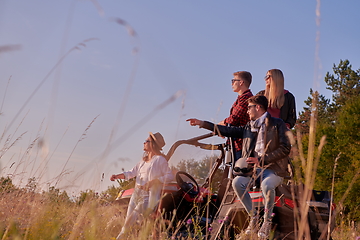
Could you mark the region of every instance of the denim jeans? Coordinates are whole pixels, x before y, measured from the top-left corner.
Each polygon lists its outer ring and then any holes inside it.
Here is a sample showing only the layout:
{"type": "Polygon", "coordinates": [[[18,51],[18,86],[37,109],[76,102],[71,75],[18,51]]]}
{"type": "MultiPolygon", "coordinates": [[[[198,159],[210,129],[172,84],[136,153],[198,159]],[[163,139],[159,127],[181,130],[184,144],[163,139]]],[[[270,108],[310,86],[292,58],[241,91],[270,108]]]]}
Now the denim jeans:
{"type": "MultiPolygon", "coordinates": [[[[265,169],[257,168],[256,171],[257,176],[260,180],[261,184],[261,188],[262,194],[264,198],[264,206],[265,208],[264,219],[269,219],[273,211],[274,204],[275,200],[275,188],[281,184],[283,178],[276,175],[273,171],[269,169],[265,169]]],[[[240,200],[244,206],[247,212],[250,216],[256,214],[253,205],[252,200],[249,193],[248,193],[255,180],[249,177],[238,176],[233,179],[232,184],[234,190],[240,200]]]]}
{"type": "Polygon", "coordinates": [[[235,160],[235,162],[240,158],[242,157],[242,150],[238,151],[237,150],[234,154],[235,160]]]}

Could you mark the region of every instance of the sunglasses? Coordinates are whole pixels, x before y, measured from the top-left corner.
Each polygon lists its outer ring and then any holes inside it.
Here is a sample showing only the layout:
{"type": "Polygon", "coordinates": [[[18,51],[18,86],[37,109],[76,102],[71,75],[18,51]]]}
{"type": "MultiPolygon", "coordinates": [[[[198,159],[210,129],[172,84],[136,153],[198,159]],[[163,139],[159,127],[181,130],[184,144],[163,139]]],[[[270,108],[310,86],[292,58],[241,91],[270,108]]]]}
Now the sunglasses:
{"type": "Polygon", "coordinates": [[[252,107],[256,106],[256,104],[252,105],[248,105],[247,108],[248,110],[252,107]]]}
{"type": "Polygon", "coordinates": [[[243,80],[235,79],[231,79],[232,84],[237,81],[241,81],[243,80]]]}
{"type": "Polygon", "coordinates": [[[152,141],[148,140],[146,140],[145,139],[144,144],[146,143],[150,143],[152,141]]]}
{"type": "Polygon", "coordinates": [[[272,75],[267,75],[263,78],[266,80],[270,78],[271,76],[272,75]]]}

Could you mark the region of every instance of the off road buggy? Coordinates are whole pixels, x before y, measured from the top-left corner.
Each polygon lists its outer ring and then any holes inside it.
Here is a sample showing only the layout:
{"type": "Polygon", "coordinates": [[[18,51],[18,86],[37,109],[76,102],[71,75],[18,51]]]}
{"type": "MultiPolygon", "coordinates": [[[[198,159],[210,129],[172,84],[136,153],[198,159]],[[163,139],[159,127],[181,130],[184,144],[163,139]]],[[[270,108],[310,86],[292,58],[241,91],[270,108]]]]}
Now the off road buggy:
{"type": "MultiPolygon", "coordinates": [[[[232,172],[233,158],[229,144],[224,143],[215,145],[202,143],[198,141],[214,136],[210,133],[186,140],[179,140],[173,144],[166,156],[169,160],[177,148],[183,144],[193,145],[205,150],[216,150],[220,153],[204,183],[200,187],[194,178],[185,172],[177,172],[176,177],[176,183],[169,184],[164,188],[163,197],[159,205],[159,210],[163,213],[163,217],[169,221],[168,234],[173,239],[192,237],[199,239],[233,239],[241,237],[241,232],[248,226],[248,216],[243,206],[232,188],[231,183],[233,176],[232,172]],[[210,187],[216,172],[223,169],[221,182],[217,194],[213,194],[210,187]]],[[[335,226],[334,211],[334,206],[331,202],[329,192],[312,190],[311,198],[301,201],[303,194],[306,189],[302,186],[295,186],[291,175],[285,182],[276,189],[276,198],[274,210],[273,224],[270,239],[287,239],[292,240],[299,239],[298,234],[300,228],[307,232],[305,239],[331,239],[330,235],[335,226]],[[301,207],[307,210],[306,218],[303,226],[301,220],[301,207]]],[[[255,207],[261,211],[263,207],[263,198],[260,189],[255,185],[250,193],[255,207]]],[[[120,192],[117,201],[127,203],[134,189],[129,189],[120,192]]]]}

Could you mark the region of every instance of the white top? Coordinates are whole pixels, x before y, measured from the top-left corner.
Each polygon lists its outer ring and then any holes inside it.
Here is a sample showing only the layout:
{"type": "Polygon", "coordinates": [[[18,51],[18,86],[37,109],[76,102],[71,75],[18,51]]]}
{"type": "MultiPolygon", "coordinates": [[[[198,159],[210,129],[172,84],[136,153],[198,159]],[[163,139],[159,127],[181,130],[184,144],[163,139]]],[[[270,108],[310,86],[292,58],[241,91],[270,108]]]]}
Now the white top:
{"type": "Polygon", "coordinates": [[[169,167],[168,162],[163,156],[159,155],[155,155],[150,160],[146,162],[142,160],[131,169],[131,170],[123,172],[125,176],[125,180],[128,180],[136,176],[136,184],[143,186],[148,182],[157,179],[163,183],[167,183],[172,182],[174,178],[172,173],[169,167]]]}

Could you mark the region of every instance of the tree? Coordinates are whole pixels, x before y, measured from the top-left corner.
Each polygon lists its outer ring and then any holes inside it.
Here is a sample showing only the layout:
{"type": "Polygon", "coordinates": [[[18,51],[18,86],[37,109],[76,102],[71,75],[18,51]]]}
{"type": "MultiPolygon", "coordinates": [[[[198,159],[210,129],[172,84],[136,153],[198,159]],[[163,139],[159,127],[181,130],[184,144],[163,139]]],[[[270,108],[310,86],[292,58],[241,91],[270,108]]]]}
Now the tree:
{"type": "MultiPolygon", "coordinates": [[[[186,172],[194,178],[198,183],[200,185],[204,182],[209,175],[211,169],[217,158],[217,156],[205,156],[204,158],[198,161],[194,160],[195,159],[182,160],[177,164],[176,168],[177,170],[186,172]]],[[[218,187],[220,183],[222,176],[223,172],[223,168],[221,166],[217,171],[213,179],[212,183],[213,191],[216,192],[218,191],[218,187]]]]}
{"type": "Polygon", "coordinates": [[[17,190],[17,189],[13,183],[12,184],[12,180],[11,178],[7,176],[5,179],[5,177],[1,177],[0,180],[0,193],[5,192],[7,193],[12,191],[17,190]]]}
{"type": "Polygon", "coordinates": [[[50,186],[47,192],[43,191],[43,193],[42,194],[48,197],[48,198],[51,202],[62,203],[70,203],[71,201],[66,191],[62,191],[54,186],[50,186]]]}
{"type": "Polygon", "coordinates": [[[130,189],[135,187],[136,179],[136,177],[128,180],[118,179],[115,181],[120,185],[116,186],[112,185],[107,188],[107,190],[106,190],[101,193],[102,197],[111,202],[112,201],[114,201],[118,196],[120,192],[120,191],[130,189]]]}
{"type": "Polygon", "coordinates": [[[99,196],[92,190],[88,190],[90,189],[83,191],[82,190],[76,200],[76,202],[78,205],[82,205],[84,202],[93,200],[97,198],[99,196]]]}
{"type": "Polygon", "coordinates": [[[326,121],[331,122],[330,118],[329,120],[328,108],[330,100],[328,99],[323,95],[322,95],[317,91],[314,92],[313,89],[310,89],[310,97],[307,98],[304,102],[307,106],[302,109],[304,109],[299,116],[297,120],[297,129],[302,133],[308,133],[309,131],[310,120],[311,112],[312,102],[315,97],[316,100],[315,102],[316,104],[315,108],[316,112],[316,121],[326,121]]]}
{"type": "Polygon", "coordinates": [[[360,202],[360,180],[359,176],[360,172],[360,128],[360,96],[356,96],[346,101],[346,102],[340,112],[336,126],[336,130],[335,137],[338,151],[341,151],[341,155],[338,161],[339,170],[337,176],[337,184],[335,189],[337,192],[337,200],[342,199],[347,190],[349,189],[349,193],[344,200],[343,207],[344,207],[343,212],[348,215],[349,219],[360,219],[360,214],[359,210],[360,202]]]}
{"type": "Polygon", "coordinates": [[[325,81],[328,85],[327,89],[331,90],[333,93],[332,97],[333,101],[330,107],[336,111],[340,108],[346,104],[347,100],[351,98],[360,94],[360,68],[356,71],[352,70],[352,66],[350,64],[349,60],[341,61],[337,67],[334,63],[333,67],[334,75],[329,73],[326,74],[325,81]]]}
{"type": "Polygon", "coordinates": [[[324,80],[328,86],[325,88],[333,92],[332,96],[332,100],[330,103],[330,99],[326,99],[324,95],[320,95],[317,91],[310,90],[310,96],[304,102],[306,106],[299,116],[298,123],[305,131],[307,126],[308,127],[312,104],[312,100],[315,98],[317,103],[315,107],[317,114],[317,121],[324,123],[334,123],[337,119],[340,110],[346,103],[349,100],[356,96],[360,95],[360,69],[354,71],[348,60],[341,60],[337,67],[334,63],[333,70],[334,74],[327,72],[324,80]]]}
{"type": "MultiPolygon", "coordinates": [[[[307,135],[309,132],[309,122],[311,111],[311,104],[314,97],[316,101],[315,111],[316,117],[316,143],[319,143],[320,138],[325,135],[326,137],[326,144],[322,151],[317,171],[315,183],[315,188],[326,190],[331,190],[332,174],[334,168],[335,160],[339,155],[335,177],[335,186],[334,196],[336,201],[344,201],[341,203],[343,212],[352,220],[360,220],[360,214],[358,210],[360,195],[360,180],[358,179],[360,166],[360,136],[359,132],[360,128],[360,69],[354,71],[348,60],[342,61],[341,59],[339,65],[333,67],[334,75],[328,72],[325,77],[325,81],[328,85],[327,89],[333,92],[331,101],[318,93],[310,90],[311,96],[305,102],[307,106],[300,115],[298,121],[298,127],[304,136],[303,141],[303,146],[307,147],[307,135]]],[[[307,152],[305,147],[304,152],[307,152]]]]}
{"type": "Polygon", "coordinates": [[[25,187],[27,191],[28,192],[32,192],[33,194],[36,190],[37,186],[37,182],[35,177],[32,177],[28,179],[28,182],[25,187]]]}
{"type": "Polygon", "coordinates": [[[101,195],[105,197],[104,198],[108,201],[113,202],[116,198],[121,190],[122,190],[121,187],[116,187],[113,185],[110,186],[106,189],[108,190],[103,191],[101,195]]]}

